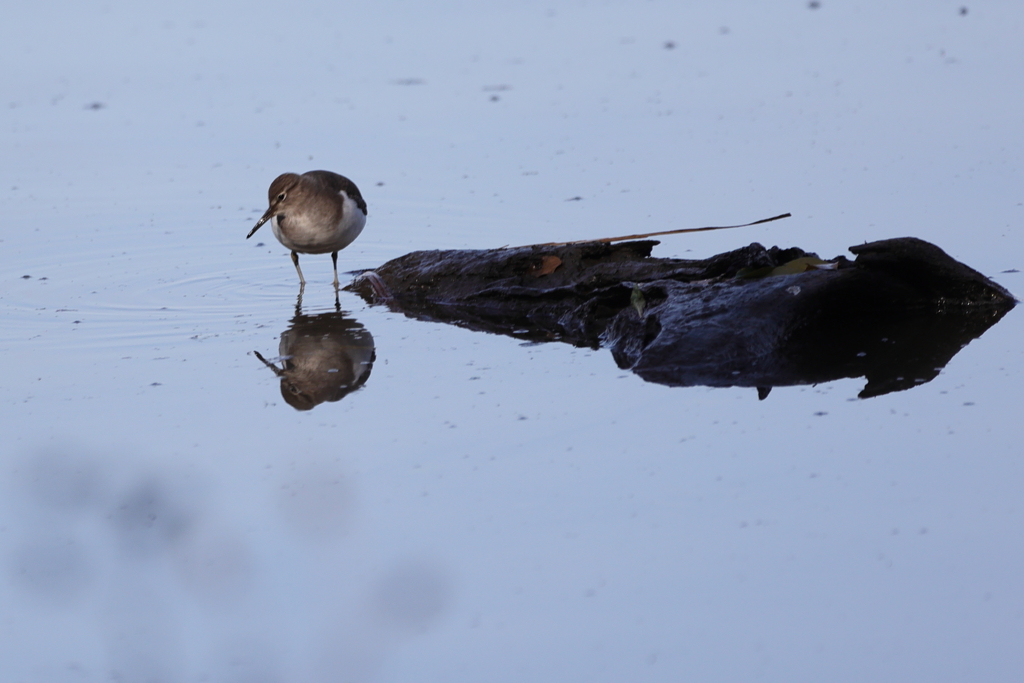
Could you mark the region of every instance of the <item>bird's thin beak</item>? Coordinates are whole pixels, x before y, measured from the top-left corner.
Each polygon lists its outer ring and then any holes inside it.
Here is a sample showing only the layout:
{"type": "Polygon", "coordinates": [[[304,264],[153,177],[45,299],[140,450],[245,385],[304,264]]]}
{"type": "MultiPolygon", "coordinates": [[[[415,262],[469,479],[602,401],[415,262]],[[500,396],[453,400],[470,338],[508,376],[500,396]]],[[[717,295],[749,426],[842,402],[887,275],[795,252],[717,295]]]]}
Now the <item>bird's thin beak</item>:
{"type": "Polygon", "coordinates": [[[273,207],[270,207],[258,221],[256,224],[248,234],[246,239],[250,238],[257,230],[273,216],[273,207]]]}

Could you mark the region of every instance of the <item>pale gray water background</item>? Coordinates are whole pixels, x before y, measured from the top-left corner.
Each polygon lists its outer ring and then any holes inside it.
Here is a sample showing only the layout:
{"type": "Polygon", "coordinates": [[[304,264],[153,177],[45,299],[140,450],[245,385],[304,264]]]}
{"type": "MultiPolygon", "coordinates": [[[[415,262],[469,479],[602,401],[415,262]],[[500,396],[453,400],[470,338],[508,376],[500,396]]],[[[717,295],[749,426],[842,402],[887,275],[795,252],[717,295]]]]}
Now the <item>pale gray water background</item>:
{"type": "MultiPolygon", "coordinates": [[[[761,403],[752,389],[664,388],[617,369],[608,352],[538,345],[407,319],[342,292],[339,305],[373,334],[377,358],[362,390],[301,413],[282,401],[278,381],[251,352],[272,356],[294,313],[298,286],[288,255],[267,229],[245,242],[276,174],[324,167],[352,177],[370,204],[366,231],[339,259],[343,270],[363,270],[415,249],[495,246],[743,222],[791,210],[793,219],[754,228],[664,239],[657,256],[703,257],[755,241],[837,255],[864,241],[907,235],[926,239],[1020,294],[1022,260],[1024,5],[1014,2],[878,2],[573,2],[180,3],[149,9],[134,3],[23,3],[5,8],[0,97],[0,346],[5,364],[0,389],[0,681],[1007,681],[1024,679],[1024,542],[1021,313],[1016,310],[955,357],[937,379],[910,391],[858,401],[862,380],[776,389],[761,403]]],[[[333,309],[329,257],[304,257],[306,313],[333,309]]]]}

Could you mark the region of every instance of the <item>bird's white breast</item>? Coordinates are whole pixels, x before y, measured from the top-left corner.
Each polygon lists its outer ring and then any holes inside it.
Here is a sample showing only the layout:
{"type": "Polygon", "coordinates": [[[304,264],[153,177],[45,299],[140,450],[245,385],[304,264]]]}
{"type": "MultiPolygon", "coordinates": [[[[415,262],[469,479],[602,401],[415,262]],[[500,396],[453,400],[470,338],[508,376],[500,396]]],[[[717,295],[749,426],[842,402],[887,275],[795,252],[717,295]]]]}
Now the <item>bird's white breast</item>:
{"type": "Polygon", "coordinates": [[[325,220],[324,215],[313,212],[298,211],[293,208],[285,213],[283,221],[279,221],[278,215],[273,217],[271,223],[274,234],[285,247],[301,253],[325,253],[339,251],[353,242],[361,232],[366,222],[366,216],[353,199],[344,190],[339,193],[343,200],[343,207],[340,220],[325,220]]]}
{"type": "Polygon", "coordinates": [[[347,246],[358,237],[365,225],[366,219],[366,214],[360,209],[355,201],[343,190],[338,193],[344,200],[344,207],[342,219],[337,228],[340,246],[335,249],[341,249],[347,246]]]}

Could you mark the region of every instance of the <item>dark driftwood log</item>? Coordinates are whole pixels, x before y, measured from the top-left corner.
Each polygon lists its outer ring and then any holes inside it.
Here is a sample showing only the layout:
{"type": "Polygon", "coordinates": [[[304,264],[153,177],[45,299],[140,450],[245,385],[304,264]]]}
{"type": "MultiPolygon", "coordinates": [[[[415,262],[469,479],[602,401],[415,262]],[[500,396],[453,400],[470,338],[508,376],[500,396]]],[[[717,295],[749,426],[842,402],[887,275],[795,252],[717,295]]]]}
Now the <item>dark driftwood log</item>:
{"type": "Polygon", "coordinates": [[[369,301],[382,301],[411,317],[452,323],[468,328],[537,341],[561,341],[581,346],[609,348],[620,367],[628,368],[649,381],[678,386],[757,386],[764,397],[771,386],[814,383],[838,378],[864,376],[868,381],[863,397],[911,387],[932,379],[960,348],[996,322],[1016,303],[1009,292],[929,243],[913,238],[900,238],[851,247],[856,259],[837,258],[835,269],[753,277],[810,254],[799,249],[768,249],[756,244],[699,261],[650,257],[655,241],[522,247],[513,249],[414,252],[387,263],[349,286],[369,301]]]}

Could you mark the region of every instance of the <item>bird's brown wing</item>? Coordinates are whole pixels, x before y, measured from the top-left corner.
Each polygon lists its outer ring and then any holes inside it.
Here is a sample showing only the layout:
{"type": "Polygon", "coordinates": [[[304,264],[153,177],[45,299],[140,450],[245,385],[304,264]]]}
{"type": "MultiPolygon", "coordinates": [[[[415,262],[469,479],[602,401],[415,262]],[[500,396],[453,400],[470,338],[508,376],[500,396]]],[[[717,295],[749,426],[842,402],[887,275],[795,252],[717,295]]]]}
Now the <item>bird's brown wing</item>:
{"type": "Polygon", "coordinates": [[[305,173],[303,176],[315,182],[321,187],[335,194],[344,191],[357,205],[364,215],[368,215],[367,206],[357,186],[348,178],[330,171],[318,170],[305,173]]]}

